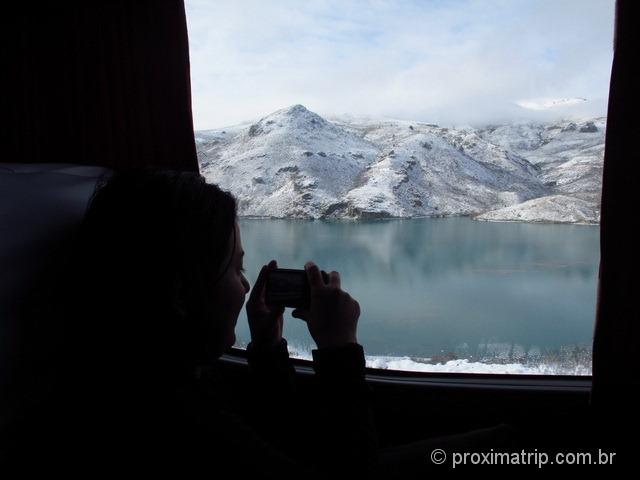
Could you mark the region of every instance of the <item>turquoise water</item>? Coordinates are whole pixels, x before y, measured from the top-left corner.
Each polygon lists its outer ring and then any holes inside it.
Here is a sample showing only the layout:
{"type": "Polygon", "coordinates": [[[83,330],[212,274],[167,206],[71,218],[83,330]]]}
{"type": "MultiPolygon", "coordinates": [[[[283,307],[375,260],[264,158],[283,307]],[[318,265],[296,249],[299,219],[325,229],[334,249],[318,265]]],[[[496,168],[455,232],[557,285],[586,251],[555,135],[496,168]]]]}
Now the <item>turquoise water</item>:
{"type": "MultiPolygon", "coordinates": [[[[273,258],[284,268],[302,268],[306,260],[313,260],[323,269],[340,271],[343,287],[361,304],[358,338],[367,353],[370,366],[399,369],[449,371],[498,371],[508,373],[555,373],[590,374],[590,352],[594,322],[599,254],[599,230],[598,226],[481,222],[458,216],[454,218],[354,221],[323,221],[242,219],[240,223],[248,279],[253,284],[261,266],[273,258]]],[[[285,334],[294,355],[308,358],[313,344],[303,321],[292,318],[288,309],[285,315],[285,334]]],[[[249,335],[244,309],[237,326],[238,346],[247,345],[249,335]]]]}

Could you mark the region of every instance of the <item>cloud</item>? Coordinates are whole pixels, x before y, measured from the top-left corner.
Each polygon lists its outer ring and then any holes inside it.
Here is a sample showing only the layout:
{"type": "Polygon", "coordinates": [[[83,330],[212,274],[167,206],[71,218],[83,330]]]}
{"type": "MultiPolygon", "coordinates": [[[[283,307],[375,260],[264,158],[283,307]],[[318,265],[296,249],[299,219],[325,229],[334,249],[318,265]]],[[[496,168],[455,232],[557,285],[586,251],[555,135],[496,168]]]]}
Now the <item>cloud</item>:
{"type": "Polygon", "coordinates": [[[528,99],[586,98],[575,112],[584,115],[605,115],[611,64],[614,2],[607,0],[576,1],[518,0],[446,1],[260,1],[186,0],[189,33],[194,117],[196,129],[219,127],[253,120],[288,105],[300,103],[323,115],[349,114],[399,118],[445,123],[475,123],[534,118],[550,114],[519,107],[516,102],[528,99]]]}

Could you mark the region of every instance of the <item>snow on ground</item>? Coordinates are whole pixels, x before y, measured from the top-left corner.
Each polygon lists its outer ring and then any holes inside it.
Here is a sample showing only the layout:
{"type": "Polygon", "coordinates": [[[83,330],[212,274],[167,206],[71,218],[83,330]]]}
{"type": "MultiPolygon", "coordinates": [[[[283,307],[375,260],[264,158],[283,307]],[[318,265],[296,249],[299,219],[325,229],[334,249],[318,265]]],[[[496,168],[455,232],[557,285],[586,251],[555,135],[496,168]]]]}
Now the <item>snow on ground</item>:
{"type": "MultiPolygon", "coordinates": [[[[571,375],[586,376],[592,374],[590,358],[584,358],[579,361],[574,361],[566,359],[539,359],[535,361],[524,362],[504,361],[472,361],[468,359],[455,359],[438,362],[427,359],[418,359],[407,356],[378,356],[366,355],[366,367],[387,370],[432,373],[457,373],[490,374],[537,375],[571,375]]],[[[304,348],[288,345],[291,357],[312,361],[311,347],[304,348]]]]}

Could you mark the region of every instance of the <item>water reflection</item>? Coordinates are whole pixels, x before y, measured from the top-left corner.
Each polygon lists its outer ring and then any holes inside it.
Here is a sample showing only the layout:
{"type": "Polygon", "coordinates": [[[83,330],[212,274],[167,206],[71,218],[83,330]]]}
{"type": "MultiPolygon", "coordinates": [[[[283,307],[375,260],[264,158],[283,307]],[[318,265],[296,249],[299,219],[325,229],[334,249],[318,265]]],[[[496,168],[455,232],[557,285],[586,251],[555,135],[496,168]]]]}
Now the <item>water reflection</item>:
{"type": "MultiPolygon", "coordinates": [[[[555,355],[568,348],[588,349],[592,339],[599,250],[599,228],[591,226],[475,222],[467,218],[409,219],[351,222],[339,221],[265,220],[244,219],[240,221],[246,254],[245,265],[252,283],[261,265],[274,257],[282,267],[300,268],[311,258],[324,269],[341,271],[344,287],[361,303],[362,311],[358,338],[369,355],[404,356],[431,358],[499,359],[507,351],[509,359],[539,355],[555,355]],[[502,353],[496,353],[496,345],[501,345],[502,353]]],[[[290,342],[304,350],[312,344],[304,325],[286,314],[285,334],[290,342]]],[[[238,325],[239,344],[249,340],[246,318],[241,318],[238,325]]]]}

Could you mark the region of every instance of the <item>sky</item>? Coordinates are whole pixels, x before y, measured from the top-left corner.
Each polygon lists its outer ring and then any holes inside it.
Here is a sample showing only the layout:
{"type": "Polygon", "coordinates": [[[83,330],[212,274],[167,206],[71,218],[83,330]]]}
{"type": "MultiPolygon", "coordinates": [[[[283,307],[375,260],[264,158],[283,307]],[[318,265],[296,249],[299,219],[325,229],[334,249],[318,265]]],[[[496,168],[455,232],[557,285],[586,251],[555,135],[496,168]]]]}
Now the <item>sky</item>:
{"type": "Polygon", "coordinates": [[[185,0],[189,38],[194,125],[196,130],[218,128],[257,120],[279,109],[299,103],[325,117],[345,116],[410,120],[450,125],[477,125],[512,121],[549,120],[564,117],[605,116],[613,49],[614,0],[417,0],[411,1],[351,0],[185,0]],[[544,108],[563,98],[579,100],[544,108]]]}

